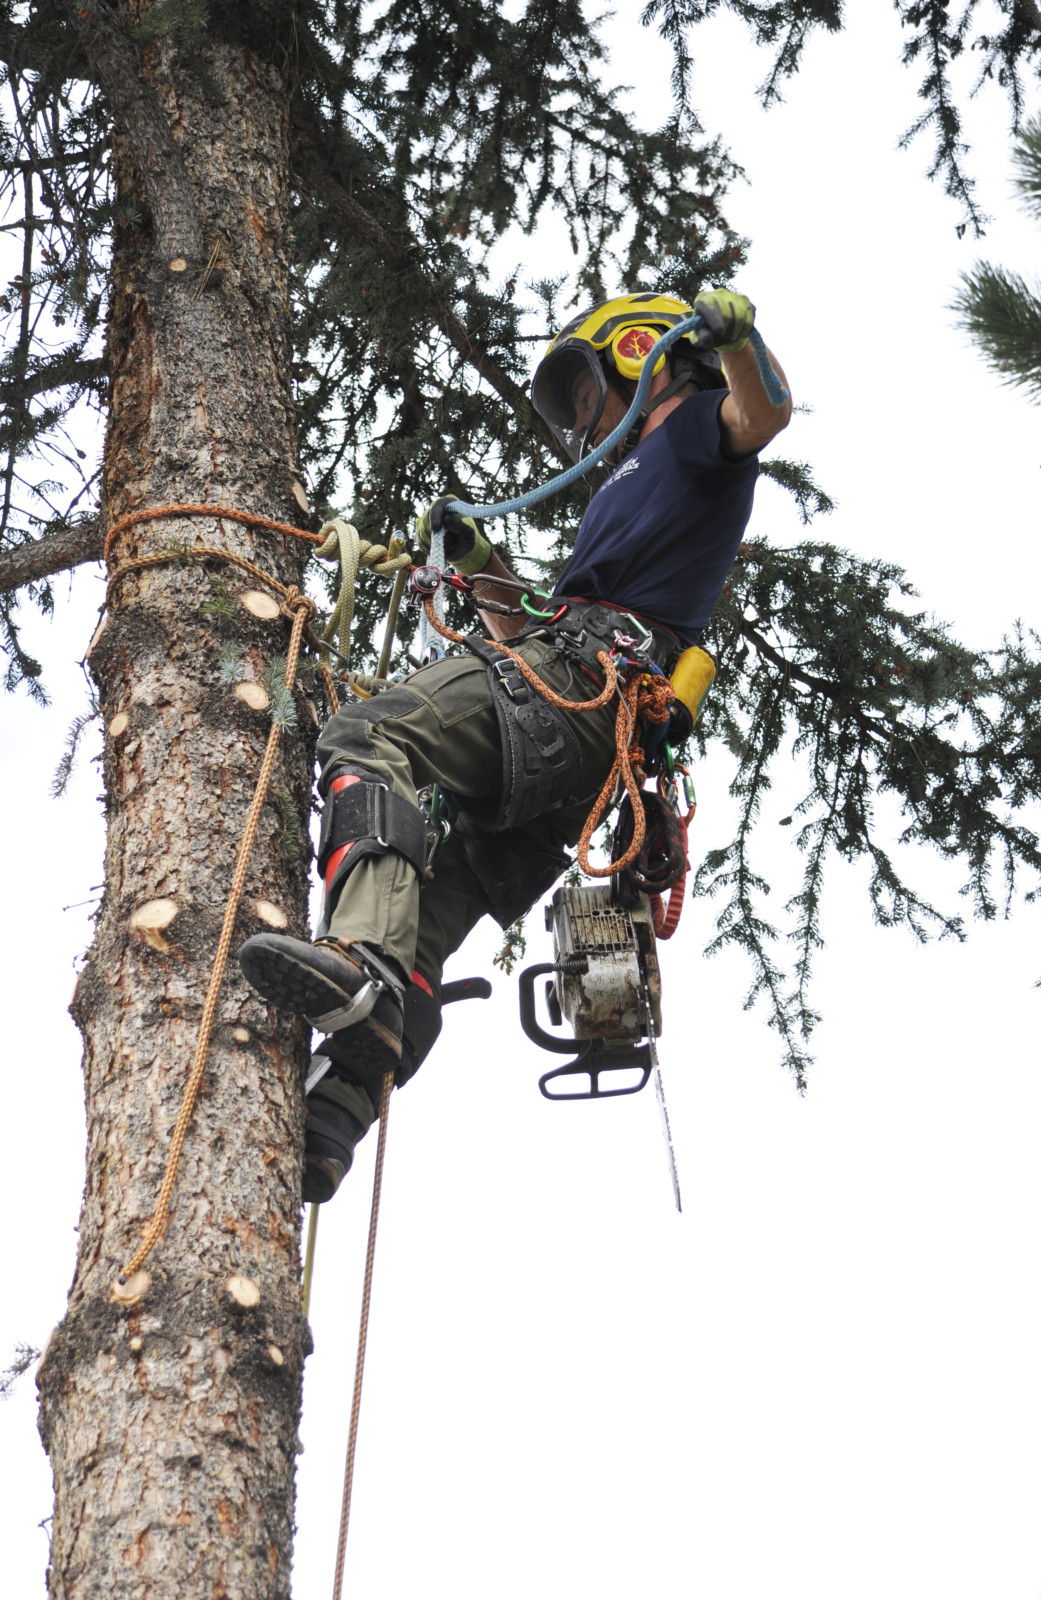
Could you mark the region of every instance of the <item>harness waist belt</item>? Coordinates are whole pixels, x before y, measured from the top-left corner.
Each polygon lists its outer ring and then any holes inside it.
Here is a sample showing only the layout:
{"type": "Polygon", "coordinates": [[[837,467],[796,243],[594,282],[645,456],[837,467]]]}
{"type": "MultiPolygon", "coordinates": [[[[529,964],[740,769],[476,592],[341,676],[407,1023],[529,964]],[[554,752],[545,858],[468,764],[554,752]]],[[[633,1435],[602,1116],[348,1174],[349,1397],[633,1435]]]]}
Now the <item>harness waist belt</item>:
{"type": "Polygon", "coordinates": [[[675,634],[665,627],[644,621],[610,602],[578,599],[568,601],[561,596],[568,609],[558,622],[536,623],[523,629],[520,637],[541,636],[551,640],[566,652],[575,655],[585,665],[603,677],[597,658],[599,651],[612,649],[620,632],[634,641],[633,655],[642,654],[641,645],[646,645],[647,658],[668,674],[682,652],[683,646],[675,634]]]}

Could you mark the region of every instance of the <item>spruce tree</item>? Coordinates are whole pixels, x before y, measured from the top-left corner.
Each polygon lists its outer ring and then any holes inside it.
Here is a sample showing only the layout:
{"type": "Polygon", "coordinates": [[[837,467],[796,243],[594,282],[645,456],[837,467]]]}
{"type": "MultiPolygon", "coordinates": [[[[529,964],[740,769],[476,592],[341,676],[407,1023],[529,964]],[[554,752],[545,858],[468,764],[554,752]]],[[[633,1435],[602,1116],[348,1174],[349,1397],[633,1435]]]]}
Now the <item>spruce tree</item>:
{"type": "MultiPolygon", "coordinates": [[[[1041,398],[1041,291],[1012,269],[978,261],[969,273],[961,274],[961,287],[953,304],[962,326],[982,352],[990,368],[1007,383],[1026,389],[1031,399],[1041,398]]],[[[1013,149],[1016,167],[1015,186],[1025,212],[1036,221],[1041,222],[1041,118],[1033,118],[1024,127],[1013,149]]]]}
{"type": "MultiPolygon", "coordinates": [[[[513,21],[485,0],[416,0],[375,10],[350,0],[205,5],[202,0],[2,0],[0,26],[5,120],[0,165],[17,262],[4,302],[0,603],[8,687],[45,697],[45,674],[18,637],[18,596],[53,607],[52,576],[107,554],[116,582],[88,658],[106,734],[105,794],[110,836],[96,939],[76,993],[88,1092],[88,1180],[70,1308],[42,1360],[43,1431],[57,1480],[51,1594],[287,1594],[299,1377],[309,1341],[296,1292],[303,1030],[270,1012],[229,972],[170,1220],[135,1290],[117,1282],[151,1215],[197,1034],[236,850],[273,713],[283,730],[235,939],[280,919],[305,932],[311,764],[322,683],[281,688],[288,622],[250,609],[246,559],[290,590],[304,579],[307,546],[253,521],[136,513],[185,502],[224,506],[313,533],[330,510],[345,511],[375,543],[441,489],[493,500],[543,481],[558,460],[525,395],[533,351],[574,306],[632,286],[693,297],[703,284],[739,280],[745,249],[722,209],[734,162],[697,124],[688,91],[689,27],[719,7],[666,0],[647,9],[676,48],[675,108],[657,131],[633,127],[604,71],[602,41],[576,0],[532,0],[513,21]],[[530,231],[548,214],[566,220],[575,257],[567,277],[490,274],[487,251],[510,227],[530,231]],[[101,416],[107,433],[96,458],[82,444],[101,416]]],[[[1023,814],[1039,793],[1037,641],[1015,633],[986,657],[968,651],[915,607],[905,574],[808,539],[789,551],[746,545],[708,639],[721,668],[698,747],[720,742],[737,758],[738,836],[699,868],[696,890],[720,900],[717,943],[740,943],[800,1081],[813,1017],[808,990],[826,860],[869,858],[875,913],[920,934],[961,925],[909,886],[873,819],[878,794],[896,798],[908,840],[928,842],[963,867],[977,914],[990,917],[1041,858],[1023,814]],[[807,868],[789,915],[800,953],[791,975],[780,964],[751,848],[772,764],[791,747],[805,763],[805,797],[793,813],[807,868]]],[[[955,23],[944,6],[900,6],[917,48],[938,64],[926,83],[940,170],[969,207],[943,63],[970,43],[971,4],[955,23]]],[[[589,485],[500,530],[507,560],[547,580],[565,560],[589,485]]],[[[840,6],[732,3],[763,41],[781,47],[765,92],[795,69],[809,28],[841,24],[840,6]]],[[[1017,109],[1020,75],[1036,50],[1035,8],[1008,3],[1006,32],[984,44],[1017,109]]],[[[806,522],[830,505],[800,462],[772,461],[764,469],[795,494],[806,522]]],[[[369,665],[386,595],[374,588],[360,597],[354,665],[369,665]]],[[[410,647],[409,618],[399,625],[398,662],[410,647]]]]}

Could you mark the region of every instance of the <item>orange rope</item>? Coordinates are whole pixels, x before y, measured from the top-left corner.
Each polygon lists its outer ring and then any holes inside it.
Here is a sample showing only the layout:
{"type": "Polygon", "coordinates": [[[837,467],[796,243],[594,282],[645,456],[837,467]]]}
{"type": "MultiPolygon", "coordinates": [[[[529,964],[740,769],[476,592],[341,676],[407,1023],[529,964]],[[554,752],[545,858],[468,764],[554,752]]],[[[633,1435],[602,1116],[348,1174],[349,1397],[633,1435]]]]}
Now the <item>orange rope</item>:
{"type": "Polygon", "coordinates": [[[343,1578],[353,1479],[372,1288],[376,1236],[379,1213],[390,1101],[394,1078],[393,1069],[384,1074],[379,1112],[379,1133],[374,1176],[354,1382],[333,1590],[333,1600],[340,1600],[343,1578]]]}
{"type": "MultiPolygon", "coordinates": [[[[604,671],[606,680],[604,689],[598,697],[587,701],[571,701],[560,696],[543,681],[535,670],[520,654],[498,640],[484,640],[513,661],[526,679],[544,699],[559,709],[577,712],[590,712],[608,704],[618,685],[618,671],[607,651],[598,652],[598,659],[604,671]]],[[[465,643],[465,636],[447,626],[437,617],[432,598],[425,598],[423,604],[428,620],[438,633],[456,643],[465,643]]]]}
{"type": "MultiPolygon", "coordinates": [[[[669,680],[638,667],[626,668],[624,683],[613,660],[605,650],[596,655],[605,675],[605,688],[597,698],[587,701],[570,701],[557,694],[539,676],[535,669],[517,652],[497,640],[485,640],[517,665],[523,676],[545,701],[564,711],[589,712],[604,706],[618,690],[619,704],[615,727],[616,754],[610,773],[584,825],[578,844],[578,861],[583,872],[592,877],[608,877],[625,869],[637,857],[645,839],[646,823],[640,788],[644,753],[638,742],[639,725],[666,722],[675,693],[669,680]],[[620,773],[633,807],[634,833],[628,849],[619,859],[602,868],[589,864],[589,849],[593,833],[610,805],[620,773]]],[[[431,597],[423,601],[428,620],[439,634],[459,644],[465,636],[448,627],[437,617],[431,597]]]]}
{"type": "MultiPolygon", "coordinates": [[[[227,964],[235,922],[282,731],[282,724],[273,722],[240,845],[200,1025],[194,1059],[174,1129],[164,1175],[152,1217],[139,1248],[118,1274],[119,1283],[126,1283],[142,1265],[165,1230],[183,1148],[200,1091],[219,994],[227,964]]],[[[130,573],[183,560],[218,559],[238,566],[280,595],[282,613],[292,620],[284,682],[288,691],[294,687],[304,634],[317,646],[308,624],[318,607],[295,586],[286,586],[255,563],[217,547],[197,546],[133,559],[120,564],[110,576],[104,601],[107,607],[117,584],[130,573]]],[[[185,503],[146,508],[129,514],[112,525],[105,540],[104,555],[107,562],[115,537],[137,523],[179,516],[205,516],[222,517],[319,544],[322,538],[273,519],[227,507],[185,503]]],[[[319,668],[332,712],[340,708],[331,673],[323,663],[319,668]]]]}
{"type": "MultiPolygon", "coordinates": [[[[203,1078],[217,1002],[229,954],[234,926],[282,729],[280,723],[273,723],[240,845],[202,1017],[195,1055],[174,1129],[164,1176],[158,1195],[155,1210],[139,1248],[119,1273],[119,1283],[126,1283],[140,1267],[164,1232],[183,1148],[203,1078]]],[[[312,601],[295,589],[289,591],[282,610],[292,617],[292,630],[287,654],[285,685],[289,691],[294,685],[304,627],[316,609],[312,601]]]]}
{"type": "Polygon", "coordinates": [[[318,544],[322,542],[321,536],[263,516],[224,506],[199,503],[175,503],[157,507],[143,508],[123,516],[110,527],[104,545],[104,558],[107,564],[115,538],[135,525],[143,522],[187,516],[203,516],[226,519],[318,544]]]}
{"type": "Polygon", "coordinates": [[[240,567],[273,590],[283,599],[289,594],[289,588],[250,560],[215,547],[207,546],[186,546],[183,550],[167,551],[129,560],[119,565],[109,578],[106,590],[105,604],[109,603],[112,593],[119,582],[126,576],[134,572],[165,564],[171,564],[198,559],[207,560],[217,559],[240,567]]]}

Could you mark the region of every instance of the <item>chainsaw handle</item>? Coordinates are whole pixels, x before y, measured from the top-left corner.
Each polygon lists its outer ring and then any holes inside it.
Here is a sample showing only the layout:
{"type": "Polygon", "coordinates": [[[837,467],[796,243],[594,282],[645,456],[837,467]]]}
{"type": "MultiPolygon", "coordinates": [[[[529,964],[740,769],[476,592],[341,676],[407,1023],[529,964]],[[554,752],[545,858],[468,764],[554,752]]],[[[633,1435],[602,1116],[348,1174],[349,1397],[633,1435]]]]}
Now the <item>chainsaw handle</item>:
{"type": "Polygon", "coordinates": [[[617,1097],[637,1093],[645,1087],[653,1069],[653,1059],[648,1045],[620,1045],[604,1040],[591,1040],[580,1043],[578,1056],[574,1061],[543,1074],[539,1080],[540,1091],[546,1099],[553,1101],[617,1097]],[[601,1075],[612,1081],[611,1074],[640,1073],[639,1081],[626,1083],[619,1087],[601,1087],[601,1075]],[[550,1084],[579,1077],[588,1081],[588,1087],[573,1090],[549,1088],[550,1084]]]}
{"type": "Polygon", "coordinates": [[[554,1053],[572,1054],[581,1047],[581,1042],[575,1039],[562,1039],[548,1033],[540,1025],[536,1016],[534,986],[537,977],[557,972],[555,963],[541,963],[523,969],[519,976],[519,998],[521,1025],[526,1035],[540,1047],[554,1053]]]}

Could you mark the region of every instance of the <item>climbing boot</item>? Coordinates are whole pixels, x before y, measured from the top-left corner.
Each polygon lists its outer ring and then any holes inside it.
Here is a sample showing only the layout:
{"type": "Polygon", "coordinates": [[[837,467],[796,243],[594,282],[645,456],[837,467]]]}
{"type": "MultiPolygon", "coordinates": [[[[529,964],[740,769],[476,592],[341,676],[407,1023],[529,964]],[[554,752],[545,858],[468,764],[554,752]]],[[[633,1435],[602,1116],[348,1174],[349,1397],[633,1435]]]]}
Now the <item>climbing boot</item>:
{"type": "Polygon", "coordinates": [[[321,1204],[332,1198],[352,1164],[355,1146],[367,1130],[348,1110],[316,1093],[307,1097],[307,1118],[305,1136],[305,1160],[302,1197],[305,1203],[321,1204]]]}
{"type": "Polygon", "coordinates": [[[405,985],[394,967],[364,944],[343,945],[333,940],[313,944],[282,935],[264,933],[248,939],[237,953],[240,965],[251,986],[278,1007],[304,1016],[311,1026],[326,1035],[351,1030],[351,1053],[360,1077],[397,1068],[401,1053],[402,1015],[405,985]]]}

